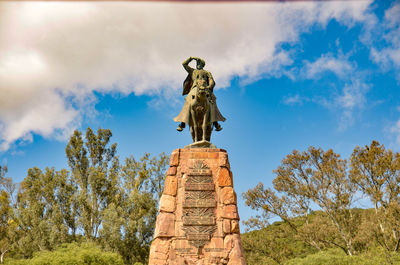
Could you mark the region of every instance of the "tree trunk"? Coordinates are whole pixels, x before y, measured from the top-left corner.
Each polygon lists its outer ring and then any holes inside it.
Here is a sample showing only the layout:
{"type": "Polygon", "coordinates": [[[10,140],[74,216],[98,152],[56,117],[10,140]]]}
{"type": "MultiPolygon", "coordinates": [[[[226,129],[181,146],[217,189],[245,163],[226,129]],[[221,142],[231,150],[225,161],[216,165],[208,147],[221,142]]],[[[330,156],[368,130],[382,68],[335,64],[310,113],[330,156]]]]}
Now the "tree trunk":
{"type": "Polygon", "coordinates": [[[4,262],[4,257],[5,255],[8,250],[4,250],[6,251],[2,251],[0,257],[0,264],[3,264],[4,262]]]}

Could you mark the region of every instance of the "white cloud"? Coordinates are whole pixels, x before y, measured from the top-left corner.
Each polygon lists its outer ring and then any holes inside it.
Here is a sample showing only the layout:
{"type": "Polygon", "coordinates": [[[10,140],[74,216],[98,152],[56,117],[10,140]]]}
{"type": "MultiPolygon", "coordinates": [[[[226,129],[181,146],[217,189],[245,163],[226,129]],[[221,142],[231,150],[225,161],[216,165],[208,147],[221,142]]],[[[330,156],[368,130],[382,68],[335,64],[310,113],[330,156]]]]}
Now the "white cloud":
{"type": "Polygon", "coordinates": [[[379,49],[372,46],[370,55],[372,59],[381,66],[383,70],[395,69],[397,72],[397,77],[400,82],[400,72],[399,74],[400,66],[400,3],[397,3],[387,10],[385,12],[384,20],[380,29],[379,35],[374,38],[375,41],[384,41],[385,43],[384,48],[379,49]]]}
{"type": "MultiPolygon", "coordinates": [[[[330,53],[324,54],[313,62],[306,61],[298,76],[301,78],[319,80],[325,72],[333,73],[338,78],[340,82],[332,82],[332,86],[336,89],[331,89],[337,92],[328,93],[328,96],[319,97],[315,97],[311,100],[340,114],[338,130],[342,131],[353,124],[355,111],[363,108],[366,102],[366,93],[369,91],[370,87],[365,81],[365,73],[359,70],[356,63],[349,60],[347,56],[340,54],[337,58],[330,53]],[[343,87],[339,86],[343,83],[343,87]]],[[[289,98],[289,103],[295,103],[300,102],[301,96],[296,96],[299,98],[289,98]]]]}
{"type": "Polygon", "coordinates": [[[366,12],[370,1],[340,2],[268,3],[234,3],[230,4],[192,3],[94,2],[8,2],[0,4],[0,105],[0,149],[5,150],[15,141],[22,138],[30,139],[33,132],[48,137],[68,133],[79,124],[83,116],[93,103],[92,99],[93,91],[101,92],[174,95],[180,88],[185,75],[180,63],[189,56],[198,56],[206,59],[208,69],[214,74],[218,88],[228,86],[232,76],[239,76],[250,82],[265,75],[278,73],[283,66],[291,63],[291,54],[279,48],[281,43],[298,41],[301,33],[309,31],[314,24],[323,27],[332,19],[349,26],[359,21],[366,21],[366,12]]]}
{"type": "Polygon", "coordinates": [[[285,97],[283,101],[284,104],[289,105],[302,105],[305,101],[309,101],[309,99],[305,97],[299,95],[299,94],[295,94],[297,95],[285,97]]]}
{"type": "Polygon", "coordinates": [[[306,61],[303,71],[306,78],[311,79],[320,77],[323,73],[328,72],[332,72],[340,78],[344,78],[352,74],[355,69],[354,65],[346,58],[342,56],[336,58],[331,54],[325,54],[313,62],[306,61]]]}
{"type": "Polygon", "coordinates": [[[345,130],[348,126],[352,125],[354,121],[354,117],[353,117],[355,109],[361,109],[365,106],[366,98],[365,94],[370,90],[370,86],[365,83],[361,80],[357,79],[353,79],[351,83],[346,84],[343,89],[343,93],[337,97],[336,97],[335,101],[335,105],[342,109],[339,127],[338,130],[345,130]]]}
{"type": "Polygon", "coordinates": [[[396,134],[396,143],[399,144],[400,144],[400,120],[399,120],[390,128],[390,132],[394,134],[395,136],[396,134]]]}

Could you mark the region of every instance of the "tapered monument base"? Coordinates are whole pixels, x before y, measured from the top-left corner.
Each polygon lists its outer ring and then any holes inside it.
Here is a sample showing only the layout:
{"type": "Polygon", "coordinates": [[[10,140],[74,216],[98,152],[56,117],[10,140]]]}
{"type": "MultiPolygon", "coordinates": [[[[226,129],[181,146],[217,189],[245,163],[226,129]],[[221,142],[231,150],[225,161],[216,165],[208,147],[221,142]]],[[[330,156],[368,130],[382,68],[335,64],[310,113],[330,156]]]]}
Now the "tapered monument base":
{"type": "Polygon", "coordinates": [[[150,251],[149,265],[246,265],[243,249],[241,243],[239,225],[239,217],[237,209],[237,197],[233,187],[233,182],[227,153],[224,149],[210,148],[176,149],[171,155],[170,164],[165,181],[163,194],[159,203],[159,209],[154,236],[150,251]]]}

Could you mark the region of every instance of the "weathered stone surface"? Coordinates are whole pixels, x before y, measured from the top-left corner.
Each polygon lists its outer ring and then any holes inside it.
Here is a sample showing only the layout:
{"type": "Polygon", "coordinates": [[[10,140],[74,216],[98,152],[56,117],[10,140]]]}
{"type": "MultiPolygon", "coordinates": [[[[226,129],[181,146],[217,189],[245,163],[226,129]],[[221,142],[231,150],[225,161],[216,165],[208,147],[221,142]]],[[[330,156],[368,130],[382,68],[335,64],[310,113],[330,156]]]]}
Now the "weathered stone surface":
{"type": "Polygon", "coordinates": [[[182,237],[182,239],[185,235],[185,234],[182,228],[183,228],[183,221],[177,221],[176,219],[175,224],[175,237],[179,237],[178,238],[182,237]]]}
{"type": "Polygon", "coordinates": [[[239,222],[238,220],[231,220],[231,232],[234,233],[240,233],[239,222]]]}
{"type": "Polygon", "coordinates": [[[173,213],[160,212],[158,216],[157,215],[156,227],[155,231],[154,238],[163,237],[170,237],[174,236],[175,224],[175,217],[173,213]]]}
{"type": "Polygon", "coordinates": [[[209,148],[216,149],[216,146],[210,142],[205,140],[201,141],[199,141],[188,145],[184,147],[185,149],[196,148],[209,148]]]}
{"type": "Polygon", "coordinates": [[[239,257],[241,258],[230,258],[228,263],[226,264],[229,265],[246,265],[246,262],[244,257],[239,257]]]}
{"type": "Polygon", "coordinates": [[[166,261],[167,263],[166,259],[150,258],[149,261],[149,265],[165,265],[167,264],[166,261]]]}
{"type": "Polygon", "coordinates": [[[229,254],[229,252],[225,250],[223,240],[223,238],[213,237],[211,240],[204,248],[204,252],[206,257],[211,257],[228,258],[229,254]]]}
{"type": "Polygon", "coordinates": [[[176,152],[175,150],[171,155],[170,160],[170,166],[178,166],[179,162],[179,157],[180,153],[179,148],[176,152]]]}
{"type": "Polygon", "coordinates": [[[209,159],[213,159],[217,160],[219,157],[219,153],[217,152],[210,152],[209,151],[208,156],[209,159]]]}
{"type": "Polygon", "coordinates": [[[177,239],[172,242],[172,247],[175,251],[176,253],[193,254],[197,253],[197,249],[193,246],[189,244],[188,240],[184,239],[177,239]]]}
{"type": "Polygon", "coordinates": [[[171,167],[169,167],[169,168],[166,175],[169,176],[175,176],[177,171],[177,167],[173,166],[171,167]]]}
{"type": "Polygon", "coordinates": [[[225,234],[230,234],[231,232],[231,220],[229,219],[224,219],[223,222],[223,230],[225,234]]]}
{"type": "Polygon", "coordinates": [[[166,263],[168,257],[168,253],[170,248],[170,244],[171,244],[170,240],[163,238],[157,238],[153,240],[150,250],[150,256],[149,265],[153,265],[166,264],[166,263]]]}
{"type": "Polygon", "coordinates": [[[214,235],[212,236],[217,237],[223,238],[224,237],[223,226],[223,219],[219,219],[221,220],[217,220],[217,229],[214,235]]]}
{"type": "Polygon", "coordinates": [[[234,239],[233,235],[229,234],[230,235],[226,235],[224,239],[224,248],[228,250],[228,252],[229,250],[230,252],[234,245],[234,239]]]}
{"type": "Polygon", "coordinates": [[[173,196],[165,194],[163,194],[160,199],[159,205],[160,211],[169,212],[174,212],[176,208],[176,198],[173,196]]]}
{"type": "Polygon", "coordinates": [[[155,238],[152,243],[153,243],[151,247],[151,252],[155,252],[165,254],[167,254],[169,250],[170,245],[170,241],[168,239],[162,238],[155,238]]]}
{"type": "Polygon", "coordinates": [[[219,149],[196,148],[198,149],[180,149],[173,152],[166,178],[163,195],[160,199],[160,212],[157,218],[156,228],[152,245],[150,250],[149,265],[228,265],[246,265],[240,239],[239,218],[237,207],[237,198],[233,187],[232,174],[229,169],[229,163],[226,151],[219,149]]]}
{"type": "Polygon", "coordinates": [[[240,236],[238,234],[234,234],[233,236],[232,234],[233,247],[229,255],[230,260],[231,259],[236,258],[240,258],[244,256],[244,252],[243,248],[241,244],[240,236]]]}
{"type": "Polygon", "coordinates": [[[223,152],[222,151],[219,155],[218,165],[221,167],[225,167],[230,168],[229,161],[227,153],[223,152]]]}
{"type": "Polygon", "coordinates": [[[224,246],[224,242],[222,238],[212,238],[210,242],[205,246],[205,250],[207,248],[209,248],[208,252],[220,252],[225,250],[224,246]]]}
{"type": "Polygon", "coordinates": [[[233,219],[239,220],[239,214],[238,216],[237,206],[235,205],[226,205],[225,207],[224,205],[223,216],[224,218],[233,219]]]}
{"type": "Polygon", "coordinates": [[[208,157],[208,152],[204,151],[206,152],[194,152],[190,153],[190,158],[193,159],[207,159],[208,157]]]}
{"type": "Polygon", "coordinates": [[[221,187],[230,186],[232,187],[233,185],[232,176],[230,172],[227,168],[223,167],[221,167],[218,172],[218,177],[217,175],[218,181],[218,185],[221,187]]]}
{"type": "Polygon", "coordinates": [[[169,195],[176,196],[177,192],[177,177],[175,176],[167,176],[165,180],[164,186],[164,190],[163,193],[169,195]]]}
{"type": "Polygon", "coordinates": [[[220,202],[226,205],[231,204],[235,204],[237,203],[236,194],[233,189],[232,187],[225,187],[221,189],[220,198],[220,202]]]}

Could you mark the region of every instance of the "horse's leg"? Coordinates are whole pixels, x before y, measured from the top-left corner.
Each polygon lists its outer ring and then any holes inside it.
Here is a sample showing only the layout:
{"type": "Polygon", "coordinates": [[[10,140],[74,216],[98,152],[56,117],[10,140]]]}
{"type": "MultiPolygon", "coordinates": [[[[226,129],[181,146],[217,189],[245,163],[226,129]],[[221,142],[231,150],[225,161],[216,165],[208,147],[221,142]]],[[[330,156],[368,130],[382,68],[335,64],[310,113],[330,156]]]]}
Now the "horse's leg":
{"type": "Polygon", "coordinates": [[[191,134],[193,142],[195,142],[195,136],[193,126],[191,126],[190,129],[191,134]]]}
{"type": "Polygon", "coordinates": [[[198,141],[198,134],[197,132],[198,128],[197,123],[197,119],[194,111],[192,107],[190,110],[193,124],[194,136],[194,137],[193,141],[196,142],[198,141]]]}
{"type": "Polygon", "coordinates": [[[207,108],[206,111],[204,113],[203,117],[202,132],[202,140],[205,141],[206,141],[207,127],[207,122],[209,118],[208,112],[207,108]]]}
{"type": "Polygon", "coordinates": [[[206,140],[209,141],[210,141],[212,128],[211,121],[210,122],[211,118],[211,111],[210,106],[208,106],[209,108],[207,112],[207,118],[206,122],[207,120],[206,129],[207,127],[206,132],[206,140]]]}
{"type": "Polygon", "coordinates": [[[195,137],[193,125],[193,120],[191,116],[192,116],[191,113],[191,108],[189,108],[189,123],[190,131],[192,138],[193,142],[195,142],[195,137]]]}

